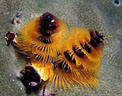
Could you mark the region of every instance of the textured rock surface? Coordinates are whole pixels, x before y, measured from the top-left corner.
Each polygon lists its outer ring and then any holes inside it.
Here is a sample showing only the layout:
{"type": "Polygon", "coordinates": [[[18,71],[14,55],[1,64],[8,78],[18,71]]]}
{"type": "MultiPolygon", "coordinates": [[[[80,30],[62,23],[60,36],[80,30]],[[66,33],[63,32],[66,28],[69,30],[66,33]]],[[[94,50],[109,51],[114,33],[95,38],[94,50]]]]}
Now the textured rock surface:
{"type": "MultiPolygon", "coordinates": [[[[16,79],[16,75],[18,75],[19,71],[25,67],[23,66],[27,63],[26,60],[21,59],[20,56],[17,55],[12,46],[7,47],[6,44],[5,38],[4,38],[7,31],[15,32],[19,29],[21,25],[12,25],[11,22],[12,17],[13,17],[18,9],[22,9],[22,24],[23,24],[28,21],[32,18],[40,15],[47,11],[53,14],[59,18],[67,24],[68,24],[69,28],[74,25],[77,25],[82,27],[86,27],[90,29],[95,29],[101,32],[102,34],[107,35],[112,35],[112,38],[105,40],[105,45],[101,63],[101,71],[100,82],[99,86],[95,89],[91,88],[85,89],[80,89],[76,87],[72,90],[60,91],[58,92],[57,96],[118,96],[122,95],[122,62],[121,58],[122,40],[122,4],[118,7],[113,4],[111,0],[0,0],[0,96],[26,96],[25,89],[24,91],[24,86],[16,79]]],[[[49,94],[49,90],[46,90],[47,94],[49,94]]],[[[32,96],[36,96],[38,95],[34,95],[32,96]]]]}

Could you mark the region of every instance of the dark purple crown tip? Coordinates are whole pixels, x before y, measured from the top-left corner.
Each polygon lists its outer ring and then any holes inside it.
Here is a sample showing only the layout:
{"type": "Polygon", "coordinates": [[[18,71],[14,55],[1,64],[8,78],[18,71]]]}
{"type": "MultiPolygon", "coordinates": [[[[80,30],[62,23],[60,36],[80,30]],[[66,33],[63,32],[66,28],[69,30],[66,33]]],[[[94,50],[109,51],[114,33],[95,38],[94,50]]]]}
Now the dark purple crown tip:
{"type": "Polygon", "coordinates": [[[55,18],[51,13],[47,12],[43,14],[40,21],[40,29],[39,29],[41,34],[45,36],[46,37],[50,36],[54,33],[53,32],[56,28],[56,22],[55,18]]]}
{"type": "Polygon", "coordinates": [[[41,84],[41,78],[36,69],[32,66],[27,66],[24,68],[25,69],[20,72],[22,75],[22,76],[18,78],[23,84],[25,87],[27,93],[30,94],[30,93],[39,91],[41,84]]]}
{"type": "Polygon", "coordinates": [[[47,12],[42,15],[43,17],[43,19],[41,19],[50,23],[53,23],[50,21],[54,20],[54,17],[51,13],[47,12]]]}
{"type": "Polygon", "coordinates": [[[40,82],[40,80],[41,78],[36,69],[32,66],[26,66],[25,69],[20,72],[23,76],[25,81],[26,81],[27,85],[31,82],[36,82],[38,85],[40,82]]]}

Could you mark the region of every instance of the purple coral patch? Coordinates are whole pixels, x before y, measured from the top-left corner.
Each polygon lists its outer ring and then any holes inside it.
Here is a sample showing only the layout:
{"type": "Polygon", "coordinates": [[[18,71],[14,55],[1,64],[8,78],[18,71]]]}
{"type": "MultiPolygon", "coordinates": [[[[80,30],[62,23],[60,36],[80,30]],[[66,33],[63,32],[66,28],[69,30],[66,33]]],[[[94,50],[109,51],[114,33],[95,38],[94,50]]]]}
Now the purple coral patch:
{"type": "Polygon", "coordinates": [[[16,33],[12,32],[9,32],[7,33],[5,38],[6,38],[7,45],[8,47],[11,43],[12,45],[13,40],[15,39],[16,33]]]}

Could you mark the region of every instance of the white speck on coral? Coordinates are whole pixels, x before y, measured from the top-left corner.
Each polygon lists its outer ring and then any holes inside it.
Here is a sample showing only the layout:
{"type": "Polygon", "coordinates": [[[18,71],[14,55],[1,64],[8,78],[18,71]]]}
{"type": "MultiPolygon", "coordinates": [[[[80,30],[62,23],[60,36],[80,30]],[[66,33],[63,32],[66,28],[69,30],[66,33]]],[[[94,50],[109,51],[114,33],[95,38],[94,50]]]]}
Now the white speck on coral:
{"type": "Polygon", "coordinates": [[[55,19],[51,20],[51,23],[54,23],[55,20],[53,20],[55,19]]]}
{"type": "Polygon", "coordinates": [[[13,79],[12,81],[14,82],[16,80],[13,79]]]}
{"type": "Polygon", "coordinates": [[[22,88],[21,86],[20,90],[24,89],[22,88]]]}

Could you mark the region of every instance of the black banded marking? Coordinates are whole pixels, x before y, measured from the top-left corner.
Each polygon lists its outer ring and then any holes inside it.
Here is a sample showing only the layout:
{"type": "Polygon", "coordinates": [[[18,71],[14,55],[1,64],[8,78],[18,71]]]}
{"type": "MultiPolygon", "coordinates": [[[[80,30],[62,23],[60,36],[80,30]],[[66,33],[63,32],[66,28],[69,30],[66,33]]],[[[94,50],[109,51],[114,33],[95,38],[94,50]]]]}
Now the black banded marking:
{"type": "Polygon", "coordinates": [[[42,36],[39,36],[39,40],[44,43],[47,44],[51,44],[52,42],[50,39],[42,36]]]}
{"type": "Polygon", "coordinates": [[[35,58],[37,59],[35,60],[40,61],[41,57],[41,55],[37,55],[39,56],[35,58]]]}
{"type": "Polygon", "coordinates": [[[97,31],[90,30],[90,33],[91,39],[89,43],[95,48],[97,48],[100,42],[101,44],[103,39],[104,40],[103,36],[104,37],[103,35],[102,35],[97,31]]]}
{"type": "Polygon", "coordinates": [[[94,40],[95,36],[94,31],[92,30],[90,30],[90,34],[91,38],[93,38],[94,40]]]}
{"type": "Polygon", "coordinates": [[[94,48],[98,47],[98,45],[93,38],[91,38],[90,43],[94,48]]]}
{"type": "Polygon", "coordinates": [[[67,63],[64,61],[57,60],[59,61],[55,62],[54,63],[54,69],[58,68],[66,72],[71,72],[71,70],[67,63]]]}
{"type": "Polygon", "coordinates": [[[78,57],[83,58],[85,54],[83,53],[81,49],[73,47],[74,48],[72,48],[74,52],[78,57]]]}
{"type": "Polygon", "coordinates": [[[48,54],[47,61],[49,61],[49,56],[48,54]]]}
{"type": "Polygon", "coordinates": [[[91,39],[89,43],[95,48],[99,47],[98,46],[98,45],[95,39],[95,34],[93,30],[90,30],[90,33],[91,39]]]}
{"type": "Polygon", "coordinates": [[[96,35],[100,40],[104,40],[103,36],[104,38],[104,35],[103,35],[97,31],[95,31],[96,35]]]}
{"type": "Polygon", "coordinates": [[[103,37],[105,36],[101,35],[98,31],[95,31],[96,35],[95,38],[97,44],[98,42],[98,44],[103,42],[101,41],[105,39],[103,37]]]}
{"type": "Polygon", "coordinates": [[[85,49],[88,53],[91,53],[91,49],[85,42],[85,46],[84,44],[83,46],[81,42],[80,44],[84,50],[85,49]]]}
{"type": "Polygon", "coordinates": [[[64,51],[64,55],[66,58],[66,60],[67,58],[69,62],[76,64],[76,61],[74,57],[73,59],[73,55],[74,54],[70,53],[68,50],[66,51],[64,51]],[[72,55],[71,55],[69,54],[72,54],[72,55]]]}
{"type": "Polygon", "coordinates": [[[32,58],[38,61],[44,62],[48,62],[50,60],[51,63],[53,61],[53,57],[49,55],[44,55],[38,54],[34,54],[32,58]]]}

